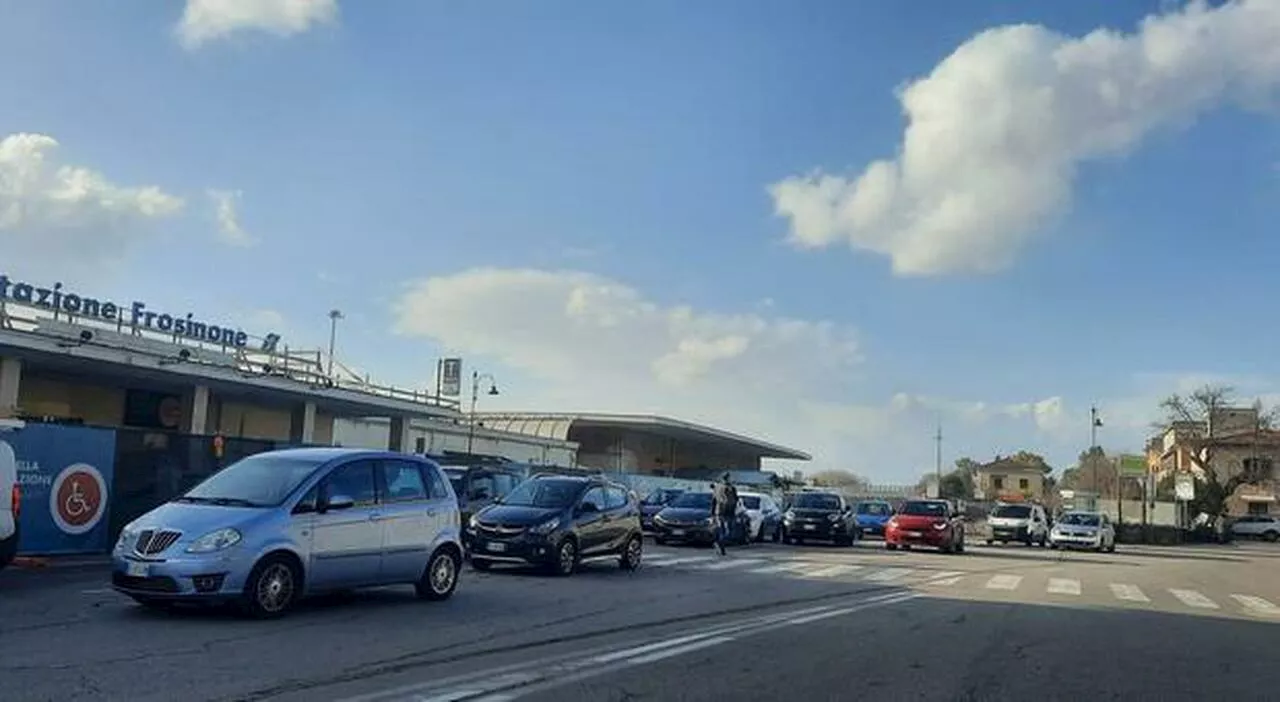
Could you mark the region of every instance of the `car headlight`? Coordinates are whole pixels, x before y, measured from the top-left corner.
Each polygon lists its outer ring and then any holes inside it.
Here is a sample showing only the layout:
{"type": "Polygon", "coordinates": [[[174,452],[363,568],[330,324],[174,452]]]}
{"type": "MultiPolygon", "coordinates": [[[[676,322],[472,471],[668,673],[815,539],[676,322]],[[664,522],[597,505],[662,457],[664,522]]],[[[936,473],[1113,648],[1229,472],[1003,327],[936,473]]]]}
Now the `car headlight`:
{"type": "Polygon", "coordinates": [[[895,518],[889,518],[885,523],[886,528],[897,528],[898,524],[895,518]]]}
{"type": "Polygon", "coordinates": [[[531,528],[530,532],[535,534],[544,535],[554,531],[560,525],[561,521],[558,516],[531,528]]]}
{"type": "Polygon", "coordinates": [[[842,516],[838,514],[832,514],[828,516],[829,521],[833,522],[838,522],[842,516]]]}
{"type": "Polygon", "coordinates": [[[947,528],[949,524],[945,522],[938,522],[933,524],[933,527],[938,530],[943,530],[947,528]]]}
{"type": "Polygon", "coordinates": [[[713,516],[709,516],[703,520],[703,524],[707,526],[715,526],[716,522],[716,518],[713,516]]]}
{"type": "Polygon", "coordinates": [[[657,523],[666,523],[665,519],[661,517],[661,512],[653,516],[653,521],[657,523]]]}
{"type": "Polygon", "coordinates": [[[794,511],[788,510],[783,514],[783,519],[787,521],[791,521],[795,519],[795,515],[794,511]]]}
{"type": "Polygon", "coordinates": [[[479,521],[477,515],[473,514],[470,517],[468,521],[468,526],[470,529],[474,529],[478,528],[479,521]]]}
{"type": "Polygon", "coordinates": [[[242,536],[240,532],[233,528],[223,528],[204,535],[194,541],[185,550],[189,553],[206,553],[220,551],[235,545],[241,541],[242,536]]]}
{"type": "Polygon", "coordinates": [[[130,525],[126,525],[121,531],[118,537],[115,547],[116,550],[124,550],[135,542],[137,535],[137,530],[130,525]]]}

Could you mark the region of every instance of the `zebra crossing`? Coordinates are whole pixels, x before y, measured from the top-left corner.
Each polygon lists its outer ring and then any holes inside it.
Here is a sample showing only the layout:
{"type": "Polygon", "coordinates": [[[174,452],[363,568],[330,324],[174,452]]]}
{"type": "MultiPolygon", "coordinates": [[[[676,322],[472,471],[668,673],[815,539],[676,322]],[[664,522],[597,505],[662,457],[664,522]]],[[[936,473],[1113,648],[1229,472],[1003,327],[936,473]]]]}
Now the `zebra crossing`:
{"type": "Polygon", "coordinates": [[[1157,587],[1124,582],[1090,583],[1072,577],[1004,573],[953,571],[798,559],[730,558],[709,555],[705,556],[649,556],[644,559],[644,568],[675,569],[712,573],[737,573],[813,581],[836,581],[877,585],[894,585],[938,592],[963,588],[996,596],[1041,595],[1048,602],[1099,601],[1131,606],[1172,607],[1203,613],[1237,613],[1280,622],[1280,605],[1259,596],[1241,593],[1227,593],[1215,599],[1197,590],[1185,587],[1157,587]]]}

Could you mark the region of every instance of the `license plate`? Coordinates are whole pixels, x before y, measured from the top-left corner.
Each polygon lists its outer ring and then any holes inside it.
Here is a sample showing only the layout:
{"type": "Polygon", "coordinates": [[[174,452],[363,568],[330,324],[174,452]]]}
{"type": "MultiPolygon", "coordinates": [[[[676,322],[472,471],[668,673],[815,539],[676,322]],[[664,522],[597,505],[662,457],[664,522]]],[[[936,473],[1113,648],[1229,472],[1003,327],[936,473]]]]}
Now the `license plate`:
{"type": "Polygon", "coordinates": [[[129,577],[135,577],[144,578],[149,576],[149,564],[144,562],[137,562],[131,561],[127,563],[126,572],[129,577]]]}
{"type": "Polygon", "coordinates": [[[923,537],[923,533],[918,531],[911,531],[907,532],[907,537],[918,538],[923,537]]]}
{"type": "Polygon", "coordinates": [[[507,550],[507,544],[498,542],[491,542],[487,544],[487,550],[494,552],[503,552],[507,550]]]}
{"type": "Polygon", "coordinates": [[[681,536],[685,535],[685,530],[681,529],[672,529],[670,533],[674,536],[681,536]]]}
{"type": "Polygon", "coordinates": [[[816,525],[810,524],[806,524],[802,526],[804,530],[809,530],[811,531],[816,529],[816,525]]]}

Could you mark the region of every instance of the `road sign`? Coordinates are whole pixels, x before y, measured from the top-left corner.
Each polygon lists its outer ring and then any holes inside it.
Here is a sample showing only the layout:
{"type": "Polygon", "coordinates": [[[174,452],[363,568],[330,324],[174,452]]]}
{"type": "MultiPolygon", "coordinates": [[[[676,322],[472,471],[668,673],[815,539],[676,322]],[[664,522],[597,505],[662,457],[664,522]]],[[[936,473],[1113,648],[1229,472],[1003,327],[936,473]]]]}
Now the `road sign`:
{"type": "Polygon", "coordinates": [[[1192,501],[1195,497],[1195,488],[1194,479],[1192,475],[1184,473],[1178,475],[1175,479],[1175,496],[1177,500],[1184,501],[1192,501]]]}

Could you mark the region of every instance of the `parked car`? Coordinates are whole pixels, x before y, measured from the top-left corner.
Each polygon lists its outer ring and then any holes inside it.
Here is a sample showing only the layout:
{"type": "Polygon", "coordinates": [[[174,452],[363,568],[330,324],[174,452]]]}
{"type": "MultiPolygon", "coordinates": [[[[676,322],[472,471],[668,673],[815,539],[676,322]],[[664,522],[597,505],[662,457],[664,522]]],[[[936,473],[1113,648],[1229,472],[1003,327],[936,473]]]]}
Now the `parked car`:
{"type": "Polygon", "coordinates": [[[1115,530],[1108,516],[1102,513],[1085,511],[1069,511],[1060,516],[1050,533],[1050,545],[1052,549],[1065,548],[1083,548],[1104,551],[1115,552],[1115,530]]]}
{"type": "Polygon", "coordinates": [[[468,526],[469,538],[473,547],[471,563],[477,570],[486,570],[496,564],[537,565],[563,576],[571,575],[583,561],[616,557],[621,568],[634,571],[641,563],[643,543],[638,502],[630,496],[628,488],[599,476],[536,475],[524,482],[504,498],[474,514],[468,526]]]}
{"type": "Polygon", "coordinates": [[[685,491],[678,488],[658,488],[649,493],[640,504],[642,527],[646,532],[654,531],[653,517],[664,508],[673,500],[685,491]]]}
{"type": "Polygon", "coordinates": [[[963,553],[965,546],[964,518],[947,500],[908,500],[902,504],[895,515],[887,522],[885,536],[886,549],[891,550],[919,545],[937,548],[945,553],[963,553]]]}
{"type": "Polygon", "coordinates": [[[21,509],[21,489],[18,482],[16,457],[11,446],[0,441],[0,570],[10,564],[16,556],[20,535],[19,520],[21,509]]]}
{"type": "Polygon", "coordinates": [[[1002,545],[1013,541],[1029,545],[1037,544],[1042,547],[1048,542],[1049,522],[1043,507],[1037,504],[1012,504],[1002,503],[995,505],[988,517],[987,522],[989,533],[986,542],[989,546],[998,540],[1002,545]]]}
{"type": "Polygon", "coordinates": [[[774,542],[780,541],[782,534],[782,512],[772,497],[766,494],[753,492],[739,492],[739,503],[745,509],[748,520],[747,533],[750,539],[757,542],[761,542],[768,538],[774,542]]]}
{"type": "Polygon", "coordinates": [[[1230,531],[1235,537],[1260,538],[1270,542],[1274,542],[1280,539],[1280,517],[1265,515],[1249,515],[1238,518],[1231,526],[1230,531]]]}
{"type": "MultiPolygon", "coordinates": [[[[517,468],[507,468],[500,465],[447,465],[443,468],[458,499],[462,524],[467,524],[472,515],[505,496],[524,480],[523,472],[517,468]]],[[[469,550],[471,546],[467,543],[468,533],[463,531],[463,545],[469,550]]]]}
{"type": "MultiPolygon", "coordinates": [[[[654,517],[655,541],[659,544],[674,542],[706,545],[714,543],[716,536],[716,521],[712,514],[713,499],[711,492],[686,492],[677,497],[654,517]]],[[[733,522],[729,538],[730,543],[746,544],[749,539],[749,517],[740,500],[737,517],[733,522]]]]}
{"type": "Polygon", "coordinates": [[[840,493],[812,490],[798,493],[792,496],[789,508],[783,516],[783,539],[788,543],[803,543],[808,540],[821,540],[832,541],[837,545],[852,546],[859,537],[857,522],[852,506],[840,493]]]}
{"type": "Polygon", "coordinates": [[[865,500],[858,502],[855,506],[855,515],[858,527],[862,535],[870,535],[883,536],[886,524],[893,515],[894,511],[892,506],[889,502],[882,500],[865,500]]]}
{"type": "Polygon", "coordinates": [[[400,453],[333,448],[306,448],[259,453],[231,464],[172,501],[145,514],[124,527],[113,550],[113,588],[146,606],[164,606],[184,602],[235,602],[253,616],[264,618],[284,615],[303,595],[395,584],[413,584],[420,599],[447,600],[457,586],[462,553],[458,504],[447,479],[433,461],[400,453]]]}

